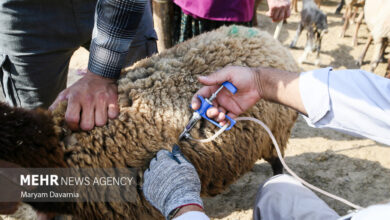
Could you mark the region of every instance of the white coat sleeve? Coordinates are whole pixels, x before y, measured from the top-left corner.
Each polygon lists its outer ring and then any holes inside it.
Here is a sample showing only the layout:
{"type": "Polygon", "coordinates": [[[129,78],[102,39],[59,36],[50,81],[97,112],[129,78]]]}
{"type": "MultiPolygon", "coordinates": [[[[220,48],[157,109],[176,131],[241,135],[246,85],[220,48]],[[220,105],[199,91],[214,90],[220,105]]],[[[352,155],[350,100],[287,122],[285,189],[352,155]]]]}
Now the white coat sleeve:
{"type": "Polygon", "coordinates": [[[345,70],[333,71],[331,67],[317,70],[305,72],[300,74],[299,87],[302,100],[308,116],[304,118],[310,126],[321,128],[331,128],[346,133],[371,139],[390,146],[390,79],[385,78],[362,70],[345,70]]]}
{"type": "Polygon", "coordinates": [[[352,213],[345,216],[339,218],[338,220],[366,220],[370,219],[381,220],[386,220],[390,219],[390,203],[386,204],[383,204],[373,205],[361,210],[357,211],[356,213],[352,213]]]}
{"type": "Polygon", "coordinates": [[[209,219],[205,213],[197,211],[189,211],[191,212],[187,212],[183,214],[178,217],[173,219],[174,220],[209,220],[209,219]]]}

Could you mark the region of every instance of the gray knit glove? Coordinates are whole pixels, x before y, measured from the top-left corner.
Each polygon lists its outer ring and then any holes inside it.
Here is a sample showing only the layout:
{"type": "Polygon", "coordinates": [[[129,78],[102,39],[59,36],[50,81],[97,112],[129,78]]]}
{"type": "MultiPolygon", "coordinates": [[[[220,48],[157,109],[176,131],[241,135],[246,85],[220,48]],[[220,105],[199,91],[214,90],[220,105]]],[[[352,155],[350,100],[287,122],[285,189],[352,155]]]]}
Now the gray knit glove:
{"type": "Polygon", "coordinates": [[[180,151],[179,147],[176,144],[173,148],[172,153],[166,150],[160,150],[155,158],[150,163],[149,169],[145,170],[144,177],[143,192],[147,200],[163,214],[167,218],[170,213],[176,208],[191,204],[195,204],[203,207],[203,204],[200,195],[201,186],[199,177],[193,165],[188,161],[184,157],[180,151]]]}

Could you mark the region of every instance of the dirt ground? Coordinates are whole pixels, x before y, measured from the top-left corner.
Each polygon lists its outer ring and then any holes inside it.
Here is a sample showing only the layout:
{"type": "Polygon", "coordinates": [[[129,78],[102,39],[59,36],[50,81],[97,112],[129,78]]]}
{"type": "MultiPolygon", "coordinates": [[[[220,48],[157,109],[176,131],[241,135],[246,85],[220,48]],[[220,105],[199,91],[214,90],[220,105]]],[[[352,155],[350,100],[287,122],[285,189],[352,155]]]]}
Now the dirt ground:
{"type": "MultiPolygon", "coordinates": [[[[338,133],[334,131],[315,129],[307,126],[303,118],[300,116],[294,127],[288,145],[285,157],[288,165],[301,177],[314,185],[362,206],[373,204],[390,200],[390,148],[367,139],[361,139],[338,133]]],[[[243,220],[252,219],[253,203],[259,186],[272,175],[272,171],[267,162],[260,160],[255,165],[253,169],[234,184],[224,193],[213,198],[204,199],[207,213],[214,219],[234,220],[238,219],[243,220]]],[[[355,69],[359,68],[355,63],[363,48],[369,33],[365,23],[360,28],[357,47],[352,47],[352,35],[355,27],[353,23],[347,31],[344,39],[338,38],[343,24],[342,15],[334,15],[339,0],[327,0],[322,3],[321,9],[328,15],[329,34],[325,35],[322,44],[321,63],[320,67],[331,66],[335,69],[355,69]]],[[[284,23],[279,39],[284,46],[288,47],[295,34],[300,18],[299,14],[293,12],[286,25],[284,23]]],[[[268,8],[264,0],[257,10],[257,16],[259,23],[258,27],[273,34],[276,25],[265,14],[268,8]]],[[[320,195],[325,201],[341,215],[346,214],[350,207],[320,195]]],[[[298,49],[289,50],[297,61],[302,54],[306,39],[306,34],[304,30],[297,44],[298,49]]],[[[320,68],[314,65],[315,55],[309,56],[307,62],[301,65],[303,70],[310,70],[320,68]]],[[[369,64],[373,51],[372,44],[367,53],[365,61],[361,69],[369,70],[369,64]]],[[[385,73],[386,64],[381,62],[374,72],[382,77],[385,73]]],[[[298,1],[298,9],[301,10],[301,1],[298,1]]],[[[388,53],[390,48],[386,48],[388,53]]]]}
{"type": "MultiPolygon", "coordinates": [[[[390,200],[390,148],[367,139],[361,139],[338,133],[334,131],[315,129],[307,126],[303,118],[300,116],[294,127],[288,145],[285,157],[288,165],[301,177],[316,186],[347,199],[359,205],[364,206],[390,200]]],[[[213,198],[209,198],[205,200],[206,213],[214,219],[234,220],[238,219],[243,220],[252,219],[253,203],[259,186],[272,175],[272,171],[267,162],[260,160],[255,165],[253,169],[234,184],[224,193],[213,198]]],[[[320,67],[331,66],[335,69],[355,69],[359,68],[355,63],[363,48],[369,33],[365,23],[360,28],[357,47],[352,47],[352,35],[355,27],[353,23],[347,31],[344,39],[338,38],[343,24],[342,15],[334,15],[339,0],[327,0],[322,3],[321,9],[328,15],[329,34],[325,35],[322,44],[321,63],[320,67]]],[[[284,23],[279,39],[284,46],[288,47],[295,34],[300,18],[299,14],[293,12],[286,25],[284,23]]],[[[276,25],[265,15],[268,7],[264,0],[257,10],[257,16],[259,23],[259,28],[273,33],[276,25]]],[[[350,207],[320,195],[325,201],[341,215],[346,214],[350,207]]],[[[297,45],[298,49],[290,50],[296,60],[302,55],[307,33],[303,31],[297,45]]],[[[301,65],[303,70],[310,70],[320,68],[314,65],[315,58],[314,54],[308,57],[308,61],[301,65]]],[[[372,44],[367,53],[364,64],[361,68],[365,70],[369,70],[369,64],[373,51],[372,44]]],[[[386,64],[381,62],[374,72],[382,77],[385,73],[386,64]]],[[[298,9],[301,10],[301,1],[298,1],[298,9]]],[[[386,48],[388,53],[390,48],[386,48]]]]}
{"type": "MultiPolygon", "coordinates": [[[[321,130],[308,127],[301,116],[293,129],[286,153],[286,162],[297,174],[309,182],[332,193],[343,197],[359,205],[364,206],[380,202],[389,201],[390,197],[390,148],[370,140],[357,138],[342,134],[329,130],[321,130]]],[[[205,199],[205,206],[207,214],[214,219],[234,220],[239,219],[252,219],[252,208],[258,186],[273,174],[270,167],[264,160],[259,160],[255,165],[252,170],[232,185],[222,194],[212,198],[205,199]]],[[[335,69],[358,68],[355,61],[359,55],[368,36],[368,31],[364,23],[361,27],[358,40],[359,44],[356,48],[352,46],[352,36],[354,25],[352,24],[346,33],[346,37],[342,39],[338,37],[343,23],[340,15],[335,15],[334,12],[337,6],[338,0],[324,0],[321,8],[328,16],[329,33],[323,39],[321,59],[321,67],[331,66],[335,69]]],[[[74,55],[71,61],[69,73],[69,85],[78,78],[77,69],[87,67],[88,53],[85,49],[79,49],[74,55]]],[[[279,40],[287,47],[294,36],[300,17],[298,13],[293,13],[286,24],[284,24],[279,40]]],[[[275,26],[268,17],[264,15],[268,7],[265,0],[256,11],[259,22],[259,28],[273,33],[275,26]]],[[[336,201],[320,196],[341,215],[346,214],[348,207],[336,201]]],[[[297,45],[298,49],[290,50],[297,61],[302,53],[306,37],[304,31],[297,45]]],[[[314,55],[308,57],[308,62],[301,65],[303,70],[310,70],[318,68],[314,64],[314,55]]],[[[362,69],[368,70],[373,50],[372,45],[368,52],[362,69]]],[[[381,62],[376,70],[376,74],[383,76],[387,65],[381,62]]],[[[301,1],[297,7],[301,10],[301,1]]]]}

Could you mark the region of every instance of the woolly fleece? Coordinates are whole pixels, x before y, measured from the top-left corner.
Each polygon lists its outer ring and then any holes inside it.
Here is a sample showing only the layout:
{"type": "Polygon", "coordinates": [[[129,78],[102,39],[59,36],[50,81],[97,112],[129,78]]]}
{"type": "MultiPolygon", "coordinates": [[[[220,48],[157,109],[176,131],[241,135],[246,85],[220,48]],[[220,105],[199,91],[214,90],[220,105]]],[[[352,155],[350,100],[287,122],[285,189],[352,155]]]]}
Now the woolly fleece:
{"type": "MultiPolygon", "coordinates": [[[[147,59],[141,61],[125,71],[119,82],[119,94],[120,114],[117,119],[109,121],[106,126],[98,127],[88,132],[71,132],[65,125],[64,119],[65,103],[56,109],[51,116],[41,112],[42,117],[52,117],[52,123],[40,124],[55,131],[58,141],[58,147],[53,150],[47,144],[33,143],[28,149],[34,148],[38,152],[45,152],[39,160],[28,159],[32,151],[20,150],[17,156],[11,152],[16,152],[13,143],[4,144],[0,139],[0,157],[26,166],[35,167],[43,166],[90,167],[128,167],[137,168],[138,174],[137,199],[135,203],[98,203],[32,204],[36,209],[72,213],[82,219],[154,219],[163,217],[142,197],[142,174],[157,151],[163,148],[169,150],[174,143],[179,144],[183,153],[196,167],[202,183],[202,196],[212,196],[220,193],[241,176],[251,169],[256,161],[261,158],[272,162],[277,156],[270,139],[262,128],[251,122],[238,122],[232,130],[225,132],[213,142],[201,144],[189,141],[178,142],[178,137],[192,114],[189,104],[192,96],[201,86],[195,78],[199,75],[207,75],[228,65],[234,65],[254,67],[263,66],[298,72],[299,69],[289,51],[267,33],[257,29],[238,26],[230,26],[206,33],[147,59]]],[[[261,101],[245,114],[259,119],[269,126],[284,151],[292,127],[297,117],[297,112],[282,106],[265,101],[261,101]]],[[[190,134],[196,138],[206,138],[218,131],[213,124],[201,120],[190,134]]],[[[51,143],[53,142],[53,135],[48,131],[51,143]]],[[[25,131],[19,130],[13,134],[18,134],[25,131]]]]}

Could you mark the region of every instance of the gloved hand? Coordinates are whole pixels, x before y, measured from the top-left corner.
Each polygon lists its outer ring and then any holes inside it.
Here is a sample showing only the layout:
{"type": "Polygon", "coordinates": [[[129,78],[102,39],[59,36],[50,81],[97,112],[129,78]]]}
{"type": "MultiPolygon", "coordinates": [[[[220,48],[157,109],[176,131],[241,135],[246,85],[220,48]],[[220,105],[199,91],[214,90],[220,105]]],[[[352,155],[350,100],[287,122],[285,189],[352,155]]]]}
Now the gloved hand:
{"type": "Polygon", "coordinates": [[[166,150],[160,150],[150,163],[149,169],[145,170],[144,177],[143,192],[147,200],[163,214],[167,218],[170,213],[176,208],[185,206],[191,204],[203,207],[203,204],[200,195],[201,186],[199,177],[193,165],[188,161],[184,157],[180,151],[179,147],[176,144],[173,148],[172,153],[166,150]]]}

